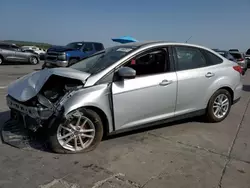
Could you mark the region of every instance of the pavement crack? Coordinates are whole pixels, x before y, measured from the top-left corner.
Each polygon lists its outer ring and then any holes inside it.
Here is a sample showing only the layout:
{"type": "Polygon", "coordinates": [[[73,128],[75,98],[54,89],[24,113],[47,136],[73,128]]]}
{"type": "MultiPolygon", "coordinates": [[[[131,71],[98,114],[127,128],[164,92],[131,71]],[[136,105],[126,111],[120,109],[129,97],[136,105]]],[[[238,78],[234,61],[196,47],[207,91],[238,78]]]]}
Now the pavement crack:
{"type": "MultiPolygon", "coordinates": [[[[211,149],[206,148],[196,145],[194,145],[186,143],[179,141],[177,141],[175,142],[181,145],[188,146],[188,147],[196,149],[205,151],[211,153],[222,156],[223,157],[228,157],[227,155],[217,152],[211,149]]],[[[149,134],[156,137],[159,137],[165,140],[170,141],[172,141],[166,137],[159,135],[157,135],[153,133],[147,133],[149,134]]]]}
{"type": "Polygon", "coordinates": [[[235,144],[237,137],[238,139],[239,132],[242,126],[242,124],[244,120],[246,113],[247,112],[250,101],[250,97],[249,96],[247,103],[247,104],[244,111],[243,115],[239,124],[237,127],[236,133],[234,138],[230,147],[229,147],[227,160],[222,171],[218,186],[220,188],[222,187],[222,181],[226,171],[226,169],[229,163],[232,158],[231,156],[233,148],[235,144]]]}
{"type": "Polygon", "coordinates": [[[107,178],[103,180],[101,180],[97,182],[96,182],[92,188],[99,188],[100,187],[105,183],[109,181],[114,178],[116,178],[120,176],[126,176],[124,174],[120,173],[116,174],[115,174],[111,176],[110,176],[107,178]]]}

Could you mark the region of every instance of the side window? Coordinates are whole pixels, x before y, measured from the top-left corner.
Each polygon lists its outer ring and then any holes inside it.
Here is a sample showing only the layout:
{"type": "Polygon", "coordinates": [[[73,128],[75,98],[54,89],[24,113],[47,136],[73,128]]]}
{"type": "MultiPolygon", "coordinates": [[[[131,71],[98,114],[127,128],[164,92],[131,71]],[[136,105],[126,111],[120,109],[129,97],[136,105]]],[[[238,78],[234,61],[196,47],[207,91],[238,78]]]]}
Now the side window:
{"type": "Polygon", "coordinates": [[[19,51],[19,47],[15,46],[14,44],[13,46],[12,44],[11,49],[15,51],[19,51]]]}
{"type": "Polygon", "coordinates": [[[246,53],[248,55],[250,55],[250,49],[248,49],[246,53]]]}
{"type": "Polygon", "coordinates": [[[91,43],[85,43],[83,50],[85,52],[93,51],[93,44],[91,43]]]}
{"type": "Polygon", "coordinates": [[[0,45],[0,49],[9,49],[9,45],[1,44],[0,45]]]}
{"type": "Polygon", "coordinates": [[[206,50],[203,50],[203,52],[206,56],[208,66],[209,65],[214,65],[222,63],[223,61],[221,58],[214,54],[206,50]]]}
{"type": "Polygon", "coordinates": [[[164,73],[166,70],[166,65],[168,61],[168,59],[164,50],[155,50],[147,53],[144,53],[138,56],[127,62],[124,66],[130,67],[136,70],[136,74],[137,76],[141,76],[157,74],[164,73]]]}
{"type": "Polygon", "coordinates": [[[189,47],[183,46],[176,46],[178,47],[174,47],[176,52],[177,60],[177,70],[181,71],[182,70],[186,70],[199,68],[207,66],[206,60],[204,56],[198,48],[189,47]]]}
{"type": "Polygon", "coordinates": [[[104,49],[103,45],[99,43],[96,43],[94,44],[96,51],[100,51],[104,49]]]}

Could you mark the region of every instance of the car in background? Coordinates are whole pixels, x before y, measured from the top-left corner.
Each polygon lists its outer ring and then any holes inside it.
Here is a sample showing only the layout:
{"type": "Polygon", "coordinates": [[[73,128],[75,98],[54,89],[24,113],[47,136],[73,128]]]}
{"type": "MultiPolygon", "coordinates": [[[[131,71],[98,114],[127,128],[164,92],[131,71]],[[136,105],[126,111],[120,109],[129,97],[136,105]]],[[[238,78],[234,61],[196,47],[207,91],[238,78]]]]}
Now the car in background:
{"type": "Polygon", "coordinates": [[[40,60],[44,60],[45,55],[46,51],[35,46],[22,46],[21,49],[24,50],[32,50],[39,55],[40,60]]]}
{"type": "Polygon", "coordinates": [[[41,67],[43,68],[48,67],[46,68],[61,67],[66,67],[74,64],[84,58],[88,57],[88,56],[100,51],[104,50],[104,46],[102,43],[96,42],[88,42],[84,41],[86,42],[74,42],[70,43],[65,46],[55,46],[48,49],[46,54],[45,57],[45,61],[43,66],[41,67]]]}
{"type": "Polygon", "coordinates": [[[229,49],[230,52],[239,52],[239,50],[237,49],[229,49]]]}
{"type": "Polygon", "coordinates": [[[248,69],[250,66],[250,49],[248,49],[245,54],[245,57],[247,61],[248,69]]]}
{"type": "Polygon", "coordinates": [[[230,54],[236,59],[237,63],[241,66],[243,70],[243,74],[245,74],[246,70],[247,72],[248,65],[247,61],[245,57],[244,53],[239,52],[235,51],[230,51],[230,54]]]}
{"type": "Polygon", "coordinates": [[[229,51],[221,50],[217,49],[213,49],[213,50],[221,55],[229,60],[236,62],[238,61],[231,55],[229,51]]]}
{"type": "Polygon", "coordinates": [[[17,80],[9,85],[6,98],[8,106],[11,111],[11,117],[14,121],[25,125],[33,131],[37,131],[41,127],[45,128],[46,137],[51,148],[57,153],[71,153],[88,152],[95,149],[105,135],[114,134],[128,130],[151,126],[185,118],[202,115],[209,122],[221,122],[228,116],[232,105],[240,99],[242,91],[241,66],[227,59],[210,49],[201,46],[184,43],[158,42],[147,42],[139,43],[135,42],[107,48],[84,59],[66,68],[45,69],[31,73],[17,80]]]}
{"type": "Polygon", "coordinates": [[[2,64],[6,62],[18,62],[29,63],[35,65],[39,63],[40,62],[39,55],[33,52],[29,52],[21,49],[21,48],[14,44],[2,43],[0,43],[0,64],[2,64]]]}

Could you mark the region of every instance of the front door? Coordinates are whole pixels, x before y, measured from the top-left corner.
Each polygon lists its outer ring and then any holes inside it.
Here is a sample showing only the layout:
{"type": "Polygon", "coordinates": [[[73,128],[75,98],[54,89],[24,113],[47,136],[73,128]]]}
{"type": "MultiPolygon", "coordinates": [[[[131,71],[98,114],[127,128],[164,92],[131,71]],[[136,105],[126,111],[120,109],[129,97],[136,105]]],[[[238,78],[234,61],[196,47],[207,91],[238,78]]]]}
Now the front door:
{"type": "Polygon", "coordinates": [[[170,72],[170,66],[168,53],[162,49],[156,49],[139,55],[135,58],[128,61],[124,66],[128,66],[136,70],[136,78],[132,79],[126,79],[113,82],[112,87],[114,118],[116,130],[140,125],[168,118],[173,117],[175,113],[177,83],[176,72],[170,72]]]}

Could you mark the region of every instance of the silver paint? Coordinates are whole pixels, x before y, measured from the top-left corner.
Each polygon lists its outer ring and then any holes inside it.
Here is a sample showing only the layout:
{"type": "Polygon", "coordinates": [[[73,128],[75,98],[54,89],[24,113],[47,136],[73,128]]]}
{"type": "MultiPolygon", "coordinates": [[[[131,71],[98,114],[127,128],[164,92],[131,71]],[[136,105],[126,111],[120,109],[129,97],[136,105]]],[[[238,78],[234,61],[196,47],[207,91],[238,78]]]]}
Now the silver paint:
{"type": "Polygon", "coordinates": [[[238,65],[230,61],[210,49],[200,46],[183,43],[155,42],[157,43],[148,43],[118,61],[106,69],[95,75],[90,75],[86,73],[67,68],[46,69],[38,72],[32,73],[16,81],[9,86],[8,94],[20,101],[25,101],[36,95],[49,77],[53,74],[76,79],[83,80],[85,88],[75,91],[61,101],[60,104],[64,109],[64,116],[79,108],[86,107],[92,107],[97,108],[105,114],[109,124],[109,132],[156,121],[204,109],[206,108],[209,100],[215,91],[223,87],[229,87],[234,93],[234,100],[238,99],[241,95],[242,86],[241,75],[231,67],[238,65]],[[173,45],[191,46],[200,48],[206,50],[223,59],[223,63],[217,65],[189,70],[165,73],[154,75],[137,77],[133,79],[126,79],[122,81],[111,83],[96,84],[102,78],[113,70],[125,63],[133,56],[145,50],[157,47],[166,46],[173,45]],[[112,107],[114,111],[114,117],[111,111],[112,107]],[[115,129],[113,129],[113,119],[115,129]],[[113,98],[113,103],[110,102],[113,98]]]}

